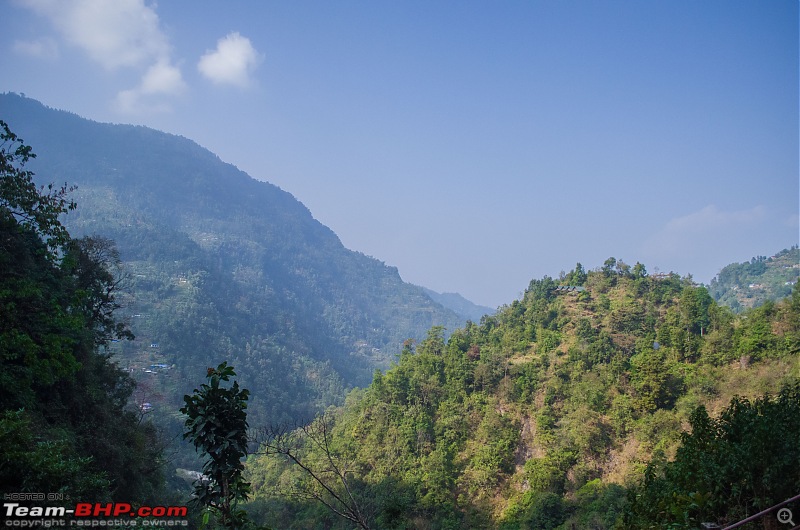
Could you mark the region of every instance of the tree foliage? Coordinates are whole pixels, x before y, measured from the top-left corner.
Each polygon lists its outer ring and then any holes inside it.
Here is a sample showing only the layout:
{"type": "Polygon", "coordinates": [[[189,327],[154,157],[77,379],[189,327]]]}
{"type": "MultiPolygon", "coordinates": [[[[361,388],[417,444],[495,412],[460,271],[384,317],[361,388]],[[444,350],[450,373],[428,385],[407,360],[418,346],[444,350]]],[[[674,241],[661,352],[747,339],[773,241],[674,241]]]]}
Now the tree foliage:
{"type": "Polygon", "coordinates": [[[691,430],[682,434],[681,443],[674,461],[668,462],[658,458],[649,464],[642,486],[631,490],[631,503],[625,517],[625,526],[629,528],[694,528],[704,521],[731,524],[795,496],[800,488],[800,423],[796,420],[800,415],[800,382],[785,387],[775,396],[768,395],[752,400],[736,397],[717,418],[711,418],[704,407],[698,407],[690,417],[691,430]]]}
{"type": "Polygon", "coordinates": [[[224,362],[216,368],[207,368],[207,381],[191,395],[184,396],[185,406],[179,411],[186,416],[184,438],[189,439],[206,460],[203,469],[203,477],[196,482],[195,493],[198,502],[218,515],[222,528],[240,529],[248,523],[246,513],[238,505],[246,500],[250,491],[250,485],[243,477],[243,459],[247,454],[248,436],[247,431],[248,427],[246,410],[249,390],[240,388],[237,380],[228,387],[221,384],[236,375],[233,367],[224,362]]]}
{"type": "Polygon", "coordinates": [[[76,208],[76,203],[68,198],[68,194],[75,189],[66,186],[56,187],[51,184],[46,187],[38,188],[33,181],[33,173],[24,167],[35,155],[31,147],[27,145],[11,131],[6,122],[0,120],[0,190],[0,211],[4,217],[11,218],[22,228],[31,230],[44,241],[50,252],[55,251],[64,245],[69,239],[69,234],[59,219],[60,215],[76,208]]]}

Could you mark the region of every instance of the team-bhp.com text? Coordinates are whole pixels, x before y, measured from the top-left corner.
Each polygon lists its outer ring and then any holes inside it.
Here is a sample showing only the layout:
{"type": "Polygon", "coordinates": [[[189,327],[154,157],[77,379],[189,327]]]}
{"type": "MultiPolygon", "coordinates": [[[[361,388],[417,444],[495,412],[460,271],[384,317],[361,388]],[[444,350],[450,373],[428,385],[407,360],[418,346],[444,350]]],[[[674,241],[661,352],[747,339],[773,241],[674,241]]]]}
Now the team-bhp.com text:
{"type": "Polygon", "coordinates": [[[18,503],[3,503],[3,511],[6,518],[5,526],[22,527],[85,526],[98,527],[113,526],[117,527],[142,526],[188,526],[187,519],[174,519],[187,517],[188,511],[186,506],[144,506],[134,507],[127,503],[77,503],[73,509],[56,506],[23,506],[18,503]],[[112,517],[115,519],[103,519],[103,517],[112,517]],[[67,522],[66,517],[71,518],[67,522]]]}

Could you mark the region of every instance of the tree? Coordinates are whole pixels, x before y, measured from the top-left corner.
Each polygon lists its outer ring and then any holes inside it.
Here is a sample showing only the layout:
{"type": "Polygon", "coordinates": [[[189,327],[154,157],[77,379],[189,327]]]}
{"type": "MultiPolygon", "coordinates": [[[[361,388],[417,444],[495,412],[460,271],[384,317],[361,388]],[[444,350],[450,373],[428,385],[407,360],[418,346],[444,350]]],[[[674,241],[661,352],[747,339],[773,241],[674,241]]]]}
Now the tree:
{"type": "Polygon", "coordinates": [[[796,421],[800,414],[800,381],[783,388],[777,396],[766,395],[753,401],[736,397],[718,418],[711,418],[701,405],[690,417],[691,431],[682,434],[680,446],[673,463],[657,458],[648,465],[643,485],[630,491],[630,505],[624,517],[625,528],[673,527],[678,528],[696,527],[700,521],[714,521],[730,524],[794,496],[800,489],[800,424],[796,421]]]}
{"type": "Polygon", "coordinates": [[[57,188],[52,183],[45,188],[37,188],[33,181],[33,173],[23,168],[28,161],[36,156],[28,146],[12,132],[6,123],[0,119],[0,215],[14,219],[21,227],[30,229],[37,233],[51,251],[56,251],[69,240],[69,234],[59,220],[60,215],[76,208],[75,202],[67,198],[69,193],[76,188],[65,185],[57,188]]]}
{"type": "Polygon", "coordinates": [[[635,391],[635,397],[634,401],[636,408],[645,413],[652,413],[657,409],[670,407],[679,393],[681,381],[670,373],[662,351],[656,351],[648,349],[631,357],[630,362],[631,385],[635,391]]]}
{"type": "Polygon", "coordinates": [[[66,253],[61,265],[75,280],[75,299],[73,304],[82,310],[87,320],[93,323],[96,344],[106,346],[111,340],[120,339],[132,340],[134,336],[124,323],[116,321],[113,313],[122,306],[117,300],[117,295],[126,279],[118,252],[113,241],[102,237],[85,237],[77,240],[70,240],[66,247],[66,253]]]}
{"type": "Polygon", "coordinates": [[[641,263],[637,261],[633,267],[632,272],[633,276],[638,279],[643,278],[647,276],[647,272],[645,266],[641,263]]]}
{"type": "Polygon", "coordinates": [[[683,323],[687,332],[697,335],[702,335],[707,331],[710,324],[709,309],[714,303],[707,290],[703,287],[695,287],[691,286],[685,288],[681,294],[679,306],[683,323]]]}
{"type": "Polygon", "coordinates": [[[567,285],[580,286],[584,285],[587,278],[587,274],[584,268],[579,261],[576,265],[574,270],[567,274],[565,279],[567,285]]]}
{"type": "Polygon", "coordinates": [[[613,274],[614,270],[617,265],[617,260],[613,257],[609,257],[604,263],[602,269],[601,269],[605,276],[610,276],[613,274]]]}
{"type": "Polygon", "coordinates": [[[3,449],[3,454],[0,458],[0,483],[21,492],[36,492],[45,490],[84,499],[101,497],[103,491],[108,491],[111,485],[105,473],[94,469],[92,457],[82,457],[76,454],[75,448],[64,439],[42,441],[37,439],[39,433],[32,424],[31,416],[21,409],[16,411],[8,410],[0,414],[0,445],[3,449]]]}
{"type": "Polygon", "coordinates": [[[247,454],[248,441],[246,411],[249,394],[248,389],[240,389],[236,381],[227,389],[220,384],[229,381],[231,377],[236,375],[233,367],[224,362],[216,368],[208,368],[207,375],[208,383],[201,385],[200,389],[194,389],[194,395],[184,395],[185,406],[179,410],[186,415],[184,438],[191,439],[197,450],[209,458],[203,467],[203,478],[196,482],[195,492],[198,502],[220,517],[222,527],[233,529],[241,528],[248,523],[246,512],[238,507],[238,503],[247,499],[251,485],[243,479],[244,464],[242,460],[247,454]]]}

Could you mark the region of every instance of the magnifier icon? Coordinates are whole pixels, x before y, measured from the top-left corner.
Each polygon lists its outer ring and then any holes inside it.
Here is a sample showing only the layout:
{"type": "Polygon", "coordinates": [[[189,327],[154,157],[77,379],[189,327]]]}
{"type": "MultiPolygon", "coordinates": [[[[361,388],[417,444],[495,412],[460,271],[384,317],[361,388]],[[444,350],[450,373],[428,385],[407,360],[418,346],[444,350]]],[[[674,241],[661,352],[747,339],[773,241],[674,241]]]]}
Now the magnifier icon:
{"type": "Polygon", "coordinates": [[[787,508],[781,508],[777,513],[777,518],[780,523],[784,524],[789,523],[793,528],[795,525],[792,519],[793,515],[791,510],[787,508]]]}

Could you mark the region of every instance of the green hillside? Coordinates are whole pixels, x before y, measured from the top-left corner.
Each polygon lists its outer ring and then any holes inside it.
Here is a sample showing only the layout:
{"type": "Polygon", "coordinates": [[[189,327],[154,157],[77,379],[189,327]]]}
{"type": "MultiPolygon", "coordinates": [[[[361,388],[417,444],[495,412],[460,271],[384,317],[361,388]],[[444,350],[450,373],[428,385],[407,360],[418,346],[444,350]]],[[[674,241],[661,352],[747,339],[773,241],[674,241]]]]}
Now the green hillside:
{"type": "Polygon", "coordinates": [[[250,417],[254,423],[308,417],[328,404],[341,401],[346,387],[368,384],[374,368],[387,367],[407,338],[422,337],[432,325],[459,328],[466,320],[431,300],[420,288],[403,282],[395,268],[344,247],[332,231],[314,219],[306,207],[286,192],[266,182],[256,180],[187,139],[140,127],[92,122],[14,94],[0,95],[0,114],[39,155],[30,165],[40,183],[67,181],[78,188],[71,196],[79,207],[64,217],[65,226],[76,236],[91,234],[115,240],[127,277],[127,295],[120,313],[136,336],[136,342],[115,344],[118,359],[138,377],[140,401],[152,404],[152,413],[173,416],[197,373],[226,359],[236,366],[244,384],[253,390],[250,417]]]}
{"type": "MultiPolygon", "coordinates": [[[[673,459],[696,407],[703,404],[713,417],[723,411],[735,395],[753,399],[800,379],[800,289],[790,299],[776,304],[769,302],[741,317],[714,302],[707,290],[675,275],[651,277],[639,263],[632,267],[610,258],[602,268],[586,273],[579,264],[562,282],[574,288],[560,289],[550,277],[531,282],[523,297],[493,315],[457,331],[446,341],[436,327],[424,341],[408,345],[392,369],[376,375],[370,387],[350,393],[345,407],[328,412],[331,455],[349,474],[348,487],[372,528],[609,528],[628,521],[626,528],[639,528],[642,507],[630,504],[629,494],[638,495],[648,462],[662,455],[673,459]]],[[[332,499],[285,457],[264,455],[249,460],[248,468],[256,493],[250,512],[281,528],[352,528],[350,524],[310,498],[332,499]]],[[[668,492],[649,508],[663,515],[653,527],[695,528],[678,524],[704,516],[726,522],[783,498],[745,499],[738,508],[722,503],[723,511],[683,504],[668,492]],[[672,508],[686,515],[670,515],[672,508]]],[[[297,453],[312,467],[327,469],[326,456],[312,436],[298,435],[297,453]]],[[[800,464],[795,460],[783,475],[792,487],[800,487],[800,464]]],[[[800,428],[779,438],[799,448],[800,428]]],[[[328,474],[333,491],[342,492],[343,482],[328,474]]]]}
{"type": "Polygon", "coordinates": [[[723,268],[717,276],[713,278],[709,287],[709,292],[718,303],[728,306],[736,312],[740,312],[748,308],[758,307],[768,300],[778,300],[790,295],[794,286],[800,277],[800,250],[796,245],[788,249],[785,249],[770,257],[762,256],[754,257],[748,262],[730,264],[723,268]]]}

